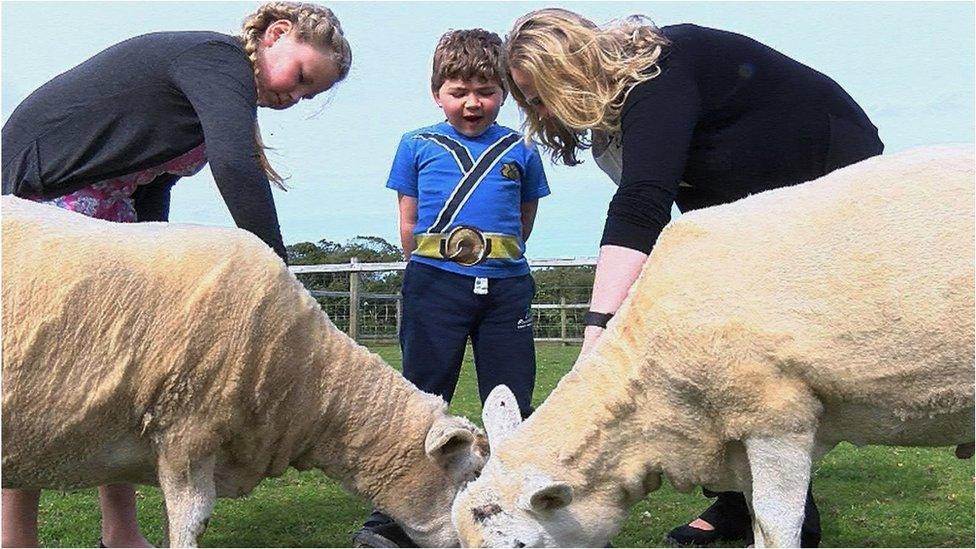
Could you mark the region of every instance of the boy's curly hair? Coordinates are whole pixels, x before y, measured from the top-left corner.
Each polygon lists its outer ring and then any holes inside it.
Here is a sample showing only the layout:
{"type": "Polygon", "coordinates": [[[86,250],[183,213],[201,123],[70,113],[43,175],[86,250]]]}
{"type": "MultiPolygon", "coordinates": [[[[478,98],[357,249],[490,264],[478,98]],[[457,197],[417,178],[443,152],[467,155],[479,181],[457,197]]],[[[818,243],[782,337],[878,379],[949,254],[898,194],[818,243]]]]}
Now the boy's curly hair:
{"type": "Polygon", "coordinates": [[[479,28],[463,30],[450,30],[441,37],[434,52],[431,82],[432,90],[436,93],[447,79],[466,79],[481,78],[488,82],[497,83],[502,89],[504,94],[507,94],[507,88],[499,64],[502,48],[502,41],[498,34],[479,28]]]}

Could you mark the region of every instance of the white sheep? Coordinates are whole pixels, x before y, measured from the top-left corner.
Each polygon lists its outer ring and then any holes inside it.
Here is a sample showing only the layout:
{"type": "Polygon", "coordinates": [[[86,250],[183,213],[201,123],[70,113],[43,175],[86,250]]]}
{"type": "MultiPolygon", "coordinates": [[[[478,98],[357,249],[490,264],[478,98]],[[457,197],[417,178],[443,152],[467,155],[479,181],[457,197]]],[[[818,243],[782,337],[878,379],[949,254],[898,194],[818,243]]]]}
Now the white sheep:
{"type": "Polygon", "coordinates": [[[463,546],[603,546],[617,532],[630,507],[660,485],[663,473],[679,491],[697,486],[744,492],[751,503],[756,546],[798,546],[811,463],[839,443],[936,446],[962,444],[958,453],[971,453],[974,431],[974,161],[972,146],[926,148],[867,160],[806,184],[770,191],[731,204],[686,214],[665,229],[629,296],[593,351],[582,358],[537,411],[519,427],[513,398],[498,388],[485,407],[485,424],[492,452],[481,476],[458,495],[452,513],[463,546]]]}
{"type": "Polygon", "coordinates": [[[302,470],[315,466],[394,517],[411,537],[426,546],[452,546],[458,541],[450,520],[450,506],[459,487],[475,475],[484,463],[486,446],[481,431],[467,420],[447,415],[443,399],[421,392],[376,356],[340,332],[279,258],[257,238],[242,230],[160,223],[116,224],[12,197],[2,197],[2,414],[2,487],[78,489],[117,481],[160,485],[165,500],[169,539],[177,546],[195,546],[217,497],[247,495],[263,478],[281,475],[290,465],[302,470]]]}

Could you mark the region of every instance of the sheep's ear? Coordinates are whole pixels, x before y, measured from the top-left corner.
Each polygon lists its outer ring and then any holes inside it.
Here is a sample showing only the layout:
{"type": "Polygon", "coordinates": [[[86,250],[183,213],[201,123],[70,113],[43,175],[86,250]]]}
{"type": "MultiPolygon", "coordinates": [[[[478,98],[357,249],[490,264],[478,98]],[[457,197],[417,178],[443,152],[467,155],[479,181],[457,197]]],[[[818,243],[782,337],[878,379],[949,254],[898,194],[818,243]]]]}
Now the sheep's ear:
{"type": "Polygon", "coordinates": [[[523,488],[523,492],[518,501],[520,507],[524,510],[539,514],[549,513],[565,507],[571,504],[573,497],[572,487],[566,482],[537,477],[527,480],[523,488]]]}
{"type": "Polygon", "coordinates": [[[516,398],[510,389],[505,385],[498,385],[491,391],[484,404],[483,413],[483,421],[488,438],[489,445],[493,447],[506,438],[521,424],[521,416],[516,398]]]}
{"type": "Polygon", "coordinates": [[[476,428],[468,422],[459,418],[448,416],[435,421],[428,432],[425,442],[425,452],[430,459],[445,469],[453,476],[460,478],[468,478],[480,470],[484,458],[474,451],[474,445],[476,437],[476,428]]]}

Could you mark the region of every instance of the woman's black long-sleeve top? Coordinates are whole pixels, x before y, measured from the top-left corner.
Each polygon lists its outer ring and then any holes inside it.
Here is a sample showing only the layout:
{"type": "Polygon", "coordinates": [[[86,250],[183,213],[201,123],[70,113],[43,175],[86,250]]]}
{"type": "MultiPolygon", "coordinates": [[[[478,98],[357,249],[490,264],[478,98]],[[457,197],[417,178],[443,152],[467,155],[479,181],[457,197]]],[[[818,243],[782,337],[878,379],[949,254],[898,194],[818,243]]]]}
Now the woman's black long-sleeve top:
{"type": "Polygon", "coordinates": [[[663,227],[669,222],[673,202],[683,211],[730,202],[761,191],[815,179],[836,168],[879,153],[883,147],[870,120],[850,96],[832,79],[750,38],[729,32],[687,24],[661,28],[672,44],[666,48],[659,75],[632,88],[622,109],[620,141],[622,160],[619,188],[611,201],[601,245],[617,245],[649,253],[663,227]]]}
{"type": "MultiPolygon", "coordinates": [[[[139,36],[112,46],[40,87],[21,103],[2,127],[2,193],[55,198],[104,180],[157,166],[205,142],[208,161],[218,188],[236,224],[260,237],[284,259],[286,255],[269,182],[258,158],[255,137],[257,95],[253,71],[238,38],[213,32],[162,32],[139,36]]],[[[151,183],[139,188],[133,196],[139,221],[164,221],[168,219],[170,191],[178,176],[163,174],[151,183]]]]}

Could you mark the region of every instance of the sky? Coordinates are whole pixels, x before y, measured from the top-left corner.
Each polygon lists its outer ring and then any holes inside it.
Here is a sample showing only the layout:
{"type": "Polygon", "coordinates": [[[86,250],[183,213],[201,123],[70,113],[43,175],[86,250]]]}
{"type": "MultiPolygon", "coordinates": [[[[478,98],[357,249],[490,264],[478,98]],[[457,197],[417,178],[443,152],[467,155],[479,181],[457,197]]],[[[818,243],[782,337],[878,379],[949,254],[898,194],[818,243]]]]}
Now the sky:
{"type": "MultiPolygon", "coordinates": [[[[398,244],[396,193],[384,187],[399,138],[404,132],[443,120],[429,90],[431,55],[440,35],[450,29],[482,27],[504,36],[517,17],[540,7],[557,6],[576,11],[599,23],[636,13],[646,15],[659,26],[690,23],[742,33],[832,77],[859,103],[879,129],[888,154],[924,144],[974,142],[974,66],[976,62],[973,2],[563,2],[542,2],[325,2],[338,16],[354,53],[351,75],[330,92],[285,111],[258,110],[270,161],[288,180],[290,191],[274,193],[285,244],[325,239],[342,242],[359,235],[376,235],[398,244]]],[[[26,2],[4,1],[0,5],[0,109],[4,123],[18,104],[40,85],[105,48],[127,38],[154,31],[207,30],[236,34],[242,19],[260,4],[256,2],[26,2]]],[[[596,256],[608,204],[615,187],[586,154],[584,165],[571,168],[545,163],[552,194],[542,199],[527,254],[531,259],[596,256]]],[[[209,169],[174,186],[170,221],[227,226],[235,226],[215,188],[209,169]]],[[[510,99],[502,108],[498,123],[518,129],[522,122],[517,107],[510,99]]]]}

